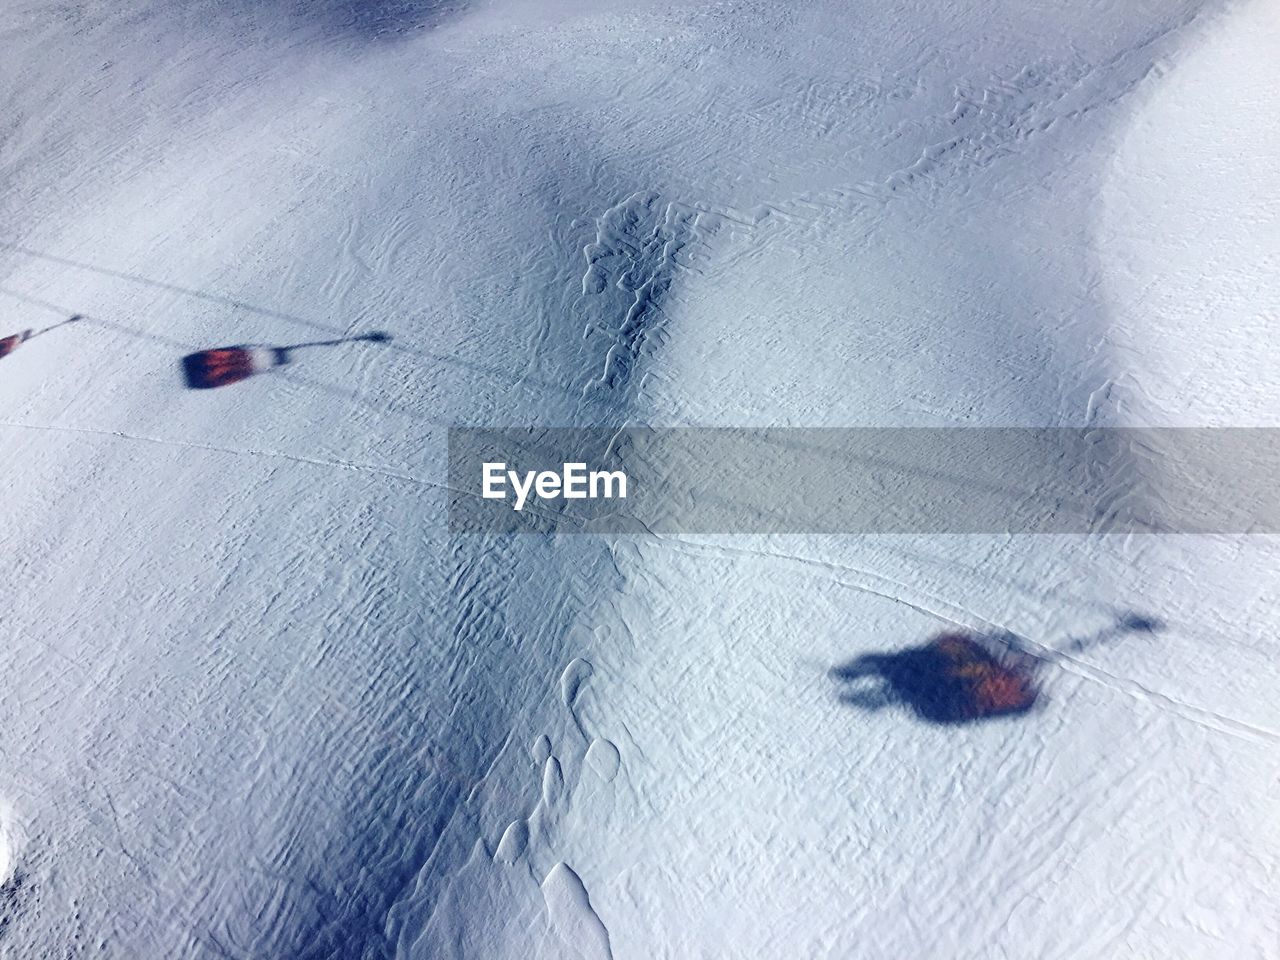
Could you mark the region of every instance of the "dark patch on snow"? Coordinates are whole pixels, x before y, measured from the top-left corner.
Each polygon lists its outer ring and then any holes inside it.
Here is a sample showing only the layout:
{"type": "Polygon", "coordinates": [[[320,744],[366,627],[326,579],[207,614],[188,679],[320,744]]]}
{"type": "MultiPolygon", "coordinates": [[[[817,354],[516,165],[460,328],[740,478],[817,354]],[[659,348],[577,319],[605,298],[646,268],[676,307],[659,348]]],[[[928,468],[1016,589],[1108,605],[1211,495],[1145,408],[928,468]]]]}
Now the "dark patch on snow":
{"type": "Polygon", "coordinates": [[[843,703],[873,712],[894,705],[906,706],[924,720],[942,724],[956,724],[1030,713],[1041,700],[1040,669],[1047,663],[1056,663],[1131,634],[1154,634],[1165,627],[1157,618],[1131,611],[1120,613],[1111,625],[1088,636],[1077,637],[1057,648],[1039,647],[1010,632],[987,635],[952,632],[940,634],[923,645],[889,653],[868,654],[831,669],[830,676],[842,685],[837,697],[843,703]]]}
{"type": "Polygon", "coordinates": [[[1041,691],[1035,675],[1039,662],[1033,655],[1011,649],[1001,650],[989,639],[958,633],[944,633],[920,646],[892,653],[867,654],[832,670],[832,677],[845,685],[839,695],[842,702],[868,710],[877,710],[893,704],[905,704],[923,719],[940,724],[966,723],[1000,716],[1025,714],[1035,706],[1041,691]]]}
{"type": "Polygon", "coordinates": [[[327,34],[342,34],[376,42],[390,42],[406,39],[420,32],[440,25],[459,16],[470,5],[464,0],[340,0],[321,0],[315,3],[304,0],[286,0],[282,5],[287,16],[318,23],[327,34]]]}
{"type": "Polygon", "coordinates": [[[281,347],[238,345],[203,350],[184,356],[181,362],[185,384],[190,389],[211,389],[229,385],[270,369],[291,362],[291,352],[301,349],[358,342],[386,342],[392,339],[391,334],[375,332],[358,336],[296,344],[281,347]]]}
{"type": "Polygon", "coordinates": [[[1075,638],[1061,648],[1062,652],[1070,654],[1081,653],[1096,646],[1110,642],[1124,635],[1133,633],[1154,634],[1164,629],[1164,624],[1159,619],[1131,611],[1119,615],[1112,626],[1093,635],[1075,638]]]}
{"type": "Polygon", "coordinates": [[[2,943],[13,920],[26,902],[32,897],[34,889],[26,873],[19,868],[6,880],[0,884],[0,943],[2,943]]]}
{"type": "Polygon", "coordinates": [[[606,336],[603,368],[589,386],[608,393],[621,394],[632,382],[645,354],[662,343],[667,318],[662,306],[678,273],[686,266],[687,247],[701,240],[717,216],[693,206],[666,200],[656,192],[636,192],[608,209],[597,221],[595,238],[584,249],[587,268],[582,281],[583,296],[596,298],[592,305],[594,317],[587,336],[606,336]]]}

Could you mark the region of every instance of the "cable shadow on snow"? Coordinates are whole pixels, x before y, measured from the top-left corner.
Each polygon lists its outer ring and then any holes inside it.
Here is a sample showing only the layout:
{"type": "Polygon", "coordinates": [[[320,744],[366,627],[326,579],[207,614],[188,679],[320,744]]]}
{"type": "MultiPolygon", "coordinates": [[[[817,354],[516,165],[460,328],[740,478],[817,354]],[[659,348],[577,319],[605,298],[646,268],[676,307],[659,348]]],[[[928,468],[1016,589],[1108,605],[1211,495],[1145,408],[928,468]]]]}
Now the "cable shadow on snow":
{"type": "Polygon", "coordinates": [[[61,321],[39,330],[27,329],[16,334],[10,335],[0,339],[0,358],[7,357],[25,343],[37,337],[69,324],[74,323],[84,318],[79,314],[75,314],[61,321]]]}
{"type": "Polygon", "coordinates": [[[373,332],[368,334],[323,341],[316,341],[277,347],[258,345],[237,345],[208,349],[185,355],[181,361],[185,385],[189,389],[213,389],[233,384],[255,375],[292,362],[292,352],[297,350],[359,342],[385,343],[393,339],[389,333],[373,332]]]}
{"type": "Polygon", "coordinates": [[[328,333],[342,333],[339,329],[278,310],[262,306],[232,297],[162,280],[136,273],[103,266],[38,250],[6,240],[0,240],[0,249],[38,260],[140,285],[201,300],[223,307],[284,321],[328,333]]]}

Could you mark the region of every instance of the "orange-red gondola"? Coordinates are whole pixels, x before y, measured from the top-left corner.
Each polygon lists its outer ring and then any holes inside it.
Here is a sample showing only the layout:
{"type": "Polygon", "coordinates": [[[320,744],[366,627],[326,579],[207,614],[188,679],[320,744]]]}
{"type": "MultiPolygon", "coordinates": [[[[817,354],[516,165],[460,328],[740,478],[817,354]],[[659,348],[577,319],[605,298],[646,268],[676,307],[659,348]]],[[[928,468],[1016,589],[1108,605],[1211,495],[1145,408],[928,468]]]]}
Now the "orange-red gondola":
{"type": "Polygon", "coordinates": [[[27,330],[16,334],[0,339],[0,358],[7,356],[15,350],[32,335],[32,330],[27,330]]]}
{"type": "Polygon", "coordinates": [[[1031,672],[1022,665],[1004,663],[973,639],[959,634],[946,634],[934,639],[930,645],[943,660],[945,677],[961,692],[964,711],[972,719],[1026,711],[1033,706],[1039,694],[1039,689],[1031,672]]]}
{"type": "Polygon", "coordinates": [[[206,350],[191,354],[183,358],[183,367],[187,386],[192,389],[212,389],[241,381],[253,375],[257,370],[251,350],[245,347],[227,347],[206,350]]]}

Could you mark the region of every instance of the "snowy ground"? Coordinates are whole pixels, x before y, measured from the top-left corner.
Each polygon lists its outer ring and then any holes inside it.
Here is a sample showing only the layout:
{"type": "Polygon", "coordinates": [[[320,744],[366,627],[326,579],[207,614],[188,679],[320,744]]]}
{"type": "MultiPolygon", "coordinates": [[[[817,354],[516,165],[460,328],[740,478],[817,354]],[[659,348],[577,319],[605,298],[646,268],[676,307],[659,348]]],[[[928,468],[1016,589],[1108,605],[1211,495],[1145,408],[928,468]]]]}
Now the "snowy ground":
{"type": "Polygon", "coordinates": [[[0,955],[18,957],[1055,957],[1276,955],[1280,709],[1276,702],[1280,544],[1273,537],[451,537],[444,524],[445,430],[449,425],[1280,425],[1280,393],[1268,337],[1280,315],[1280,18],[1273,3],[1086,3],[613,2],[64,4],[13,0],[0,13],[0,336],[85,315],[0,359],[0,568],[9,587],[0,659],[0,955]],[[955,728],[843,703],[827,670],[860,654],[909,648],[952,626],[1009,629],[1055,651],[1133,610],[1164,628],[1056,659],[1037,713],[955,728]],[[244,342],[280,346],[379,330],[396,340],[299,351],[293,364],[218,391],[184,391],[177,360],[192,350],[244,342]]]}

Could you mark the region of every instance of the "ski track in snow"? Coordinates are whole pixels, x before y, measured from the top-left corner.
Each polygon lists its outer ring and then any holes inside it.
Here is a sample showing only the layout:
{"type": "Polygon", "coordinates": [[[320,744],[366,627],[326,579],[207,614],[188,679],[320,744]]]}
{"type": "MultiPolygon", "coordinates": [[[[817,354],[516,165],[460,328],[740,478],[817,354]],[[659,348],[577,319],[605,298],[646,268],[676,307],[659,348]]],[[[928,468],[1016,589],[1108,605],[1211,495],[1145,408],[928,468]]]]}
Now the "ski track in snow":
{"type": "MultiPolygon", "coordinates": [[[[954,178],[1005,159],[1013,161],[1030,141],[1133,96],[1149,78],[1162,75],[1161,55],[1167,53],[1180,35],[1194,28],[1203,12],[1195,10],[1099,63],[1042,71],[1030,65],[1011,77],[955,88],[954,106],[925,124],[948,135],[924,148],[918,160],[851,185],[791,198],[775,198],[745,209],[662,199],[655,193],[637,193],[610,207],[597,220],[595,239],[582,250],[587,267],[581,282],[584,297],[617,289],[626,300],[596,310],[605,317],[623,313],[618,327],[603,331],[611,341],[600,373],[583,384],[584,396],[598,389],[620,390],[628,385],[647,352],[659,350],[667,343],[662,298],[683,273],[719,275],[728,266],[760,260],[778,245],[796,242],[792,234],[813,235],[837,218],[863,217],[869,234],[883,207],[912,193],[940,192],[954,178]],[[1105,95],[1098,95],[1090,81],[1106,78],[1105,95]]],[[[880,153],[904,136],[899,129],[878,144],[880,153]]],[[[589,338],[598,330],[590,325],[584,334],[589,338]]]]}
{"type": "Polygon", "coordinates": [[[0,421],[0,427],[12,429],[59,432],[107,437],[133,442],[153,444],[238,456],[280,460],[297,464],[355,471],[386,479],[408,483],[418,486],[460,493],[446,484],[438,483],[372,466],[349,462],[302,457],[298,455],[277,451],[225,447],[188,440],[137,435],[118,431],[110,431],[54,424],[35,424],[6,421],[0,421]]]}

